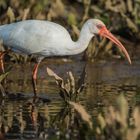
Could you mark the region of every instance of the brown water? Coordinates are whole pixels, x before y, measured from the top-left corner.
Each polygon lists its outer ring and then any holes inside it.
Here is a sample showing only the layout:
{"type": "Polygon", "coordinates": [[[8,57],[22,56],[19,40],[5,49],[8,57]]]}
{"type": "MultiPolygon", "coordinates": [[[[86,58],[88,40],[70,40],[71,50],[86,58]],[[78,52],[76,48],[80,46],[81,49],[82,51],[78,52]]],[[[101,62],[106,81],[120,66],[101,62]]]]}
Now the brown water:
{"type": "Polygon", "coordinates": [[[53,78],[47,76],[46,70],[46,66],[47,66],[56,72],[60,77],[67,78],[67,71],[72,71],[77,80],[85,67],[85,74],[86,72],[85,80],[86,86],[83,91],[80,95],[80,101],[85,107],[92,116],[96,116],[99,112],[108,106],[115,103],[116,97],[122,93],[126,96],[130,106],[135,106],[133,105],[139,104],[140,100],[139,91],[140,93],[140,61],[133,61],[133,65],[129,65],[127,62],[121,61],[100,61],[97,63],[75,62],[72,61],[68,62],[57,62],[53,60],[48,61],[44,61],[40,66],[38,77],[38,94],[40,98],[34,105],[32,104],[33,100],[33,93],[31,81],[31,70],[34,65],[29,63],[27,64],[6,64],[6,67],[13,65],[13,67],[10,73],[7,78],[7,83],[5,86],[8,92],[18,94],[16,98],[1,100],[0,113],[0,132],[1,130],[0,138],[5,137],[9,139],[67,139],[77,137],[79,132],[77,132],[78,128],[75,123],[76,118],[71,112],[71,110],[67,109],[66,105],[60,97],[58,93],[59,90],[53,78]],[[20,93],[24,93],[24,97],[22,98],[20,93]]]}

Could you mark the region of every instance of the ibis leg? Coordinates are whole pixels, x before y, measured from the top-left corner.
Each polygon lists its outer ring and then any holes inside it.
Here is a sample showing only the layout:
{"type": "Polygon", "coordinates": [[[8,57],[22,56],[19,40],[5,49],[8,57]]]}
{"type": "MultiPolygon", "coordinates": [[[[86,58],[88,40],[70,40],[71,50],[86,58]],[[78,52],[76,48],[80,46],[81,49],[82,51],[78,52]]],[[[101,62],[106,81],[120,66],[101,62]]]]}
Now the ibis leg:
{"type": "Polygon", "coordinates": [[[35,64],[32,75],[33,87],[34,92],[34,96],[37,96],[37,75],[38,69],[40,62],[36,63],[38,64],[35,64]]]}

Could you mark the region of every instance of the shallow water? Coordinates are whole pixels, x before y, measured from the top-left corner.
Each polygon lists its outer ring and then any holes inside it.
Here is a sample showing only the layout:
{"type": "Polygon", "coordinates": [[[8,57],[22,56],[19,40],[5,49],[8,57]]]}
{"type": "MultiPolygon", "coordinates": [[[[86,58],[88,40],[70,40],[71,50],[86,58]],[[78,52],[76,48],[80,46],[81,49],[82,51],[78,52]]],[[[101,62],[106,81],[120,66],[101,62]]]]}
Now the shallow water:
{"type": "Polygon", "coordinates": [[[72,71],[76,79],[78,79],[85,67],[85,80],[86,85],[83,91],[79,96],[79,100],[93,117],[97,115],[100,111],[112,104],[115,105],[115,101],[118,95],[122,93],[126,95],[130,107],[140,103],[140,98],[139,94],[140,90],[140,61],[133,61],[133,65],[129,65],[127,62],[121,61],[100,61],[97,63],[75,62],[74,61],[62,62],[57,62],[53,60],[45,61],[40,65],[38,75],[38,94],[40,98],[34,105],[32,104],[33,100],[33,91],[31,81],[31,71],[33,64],[28,63],[28,64],[6,64],[6,68],[10,65],[13,67],[10,73],[7,78],[7,82],[5,85],[6,90],[10,93],[20,94],[14,100],[14,97],[10,99],[1,100],[0,121],[1,130],[0,138],[5,137],[8,139],[58,139],[64,138],[67,139],[77,137],[78,133],[74,123],[75,120],[70,110],[68,110],[65,104],[58,94],[59,90],[53,78],[49,77],[46,72],[46,68],[47,66],[57,73],[60,77],[67,78],[67,71],[72,71]],[[19,93],[23,93],[25,97],[21,98],[17,98],[23,95],[19,93]]]}

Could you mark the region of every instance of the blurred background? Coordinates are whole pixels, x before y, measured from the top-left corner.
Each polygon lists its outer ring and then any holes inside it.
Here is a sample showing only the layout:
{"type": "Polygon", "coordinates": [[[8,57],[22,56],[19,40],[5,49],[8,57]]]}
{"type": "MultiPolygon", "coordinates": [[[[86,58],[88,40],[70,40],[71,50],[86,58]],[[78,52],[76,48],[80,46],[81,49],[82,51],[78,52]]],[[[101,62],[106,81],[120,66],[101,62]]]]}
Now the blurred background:
{"type": "MultiPolygon", "coordinates": [[[[79,32],[84,22],[89,18],[96,18],[101,19],[114,34],[118,35],[118,38],[121,37],[120,39],[125,45],[125,43],[129,46],[126,46],[127,49],[133,58],[133,51],[136,51],[140,38],[140,0],[42,0],[38,1],[34,0],[24,0],[20,1],[16,0],[0,0],[0,25],[4,24],[24,20],[31,19],[35,19],[48,20],[56,22],[64,26],[70,33],[74,41],[78,38],[79,32]]],[[[115,47],[113,47],[113,44],[105,40],[99,40],[94,38],[92,42],[90,43],[89,47],[83,57],[84,59],[88,60],[92,60],[99,57],[106,56],[113,56],[117,58],[116,54],[118,54],[115,47]]],[[[122,52],[119,52],[119,56],[120,54],[122,52]]]]}

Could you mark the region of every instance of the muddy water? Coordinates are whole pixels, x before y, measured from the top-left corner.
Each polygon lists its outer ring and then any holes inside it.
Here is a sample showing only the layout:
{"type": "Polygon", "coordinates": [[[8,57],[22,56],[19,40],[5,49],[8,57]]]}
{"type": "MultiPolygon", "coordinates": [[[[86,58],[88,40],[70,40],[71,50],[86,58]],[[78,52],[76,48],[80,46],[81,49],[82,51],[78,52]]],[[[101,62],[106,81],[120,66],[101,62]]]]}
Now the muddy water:
{"type": "Polygon", "coordinates": [[[66,78],[67,76],[67,71],[72,71],[76,79],[79,78],[84,68],[85,68],[85,81],[86,85],[83,91],[80,95],[80,101],[90,113],[92,116],[96,116],[98,112],[111,104],[115,104],[115,101],[118,95],[122,93],[126,96],[130,107],[140,103],[140,61],[134,61],[132,65],[130,65],[126,62],[122,61],[100,61],[97,63],[73,62],[74,61],[66,62],[57,62],[54,60],[49,60],[48,62],[44,61],[40,66],[38,74],[38,92],[39,98],[34,105],[32,104],[33,100],[33,93],[31,81],[31,70],[34,65],[29,63],[22,65],[12,64],[6,64],[6,68],[10,65],[13,67],[10,73],[7,78],[7,82],[5,87],[9,94],[14,94],[12,98],[10,99],[1,100],[0,121],[0,125],[1,129],[0,138],[5,137],[8,139],[46,139],[48,138],[61,139],[62,135],[61,133],[64,133],[63,137],[69,139],[71,134],[76,135],[76,131],[72,131],[76,129],[73,129],[69,132],[69,124],[73,128],[73,122],[72,115],[68,115],[71,113],[64,107],[66,106],[62,100],[59,96],[58,92],[59,90],[53,78],[49,77],[46,72],[46,66],[52,69],[61,77],[66,78]]]}

